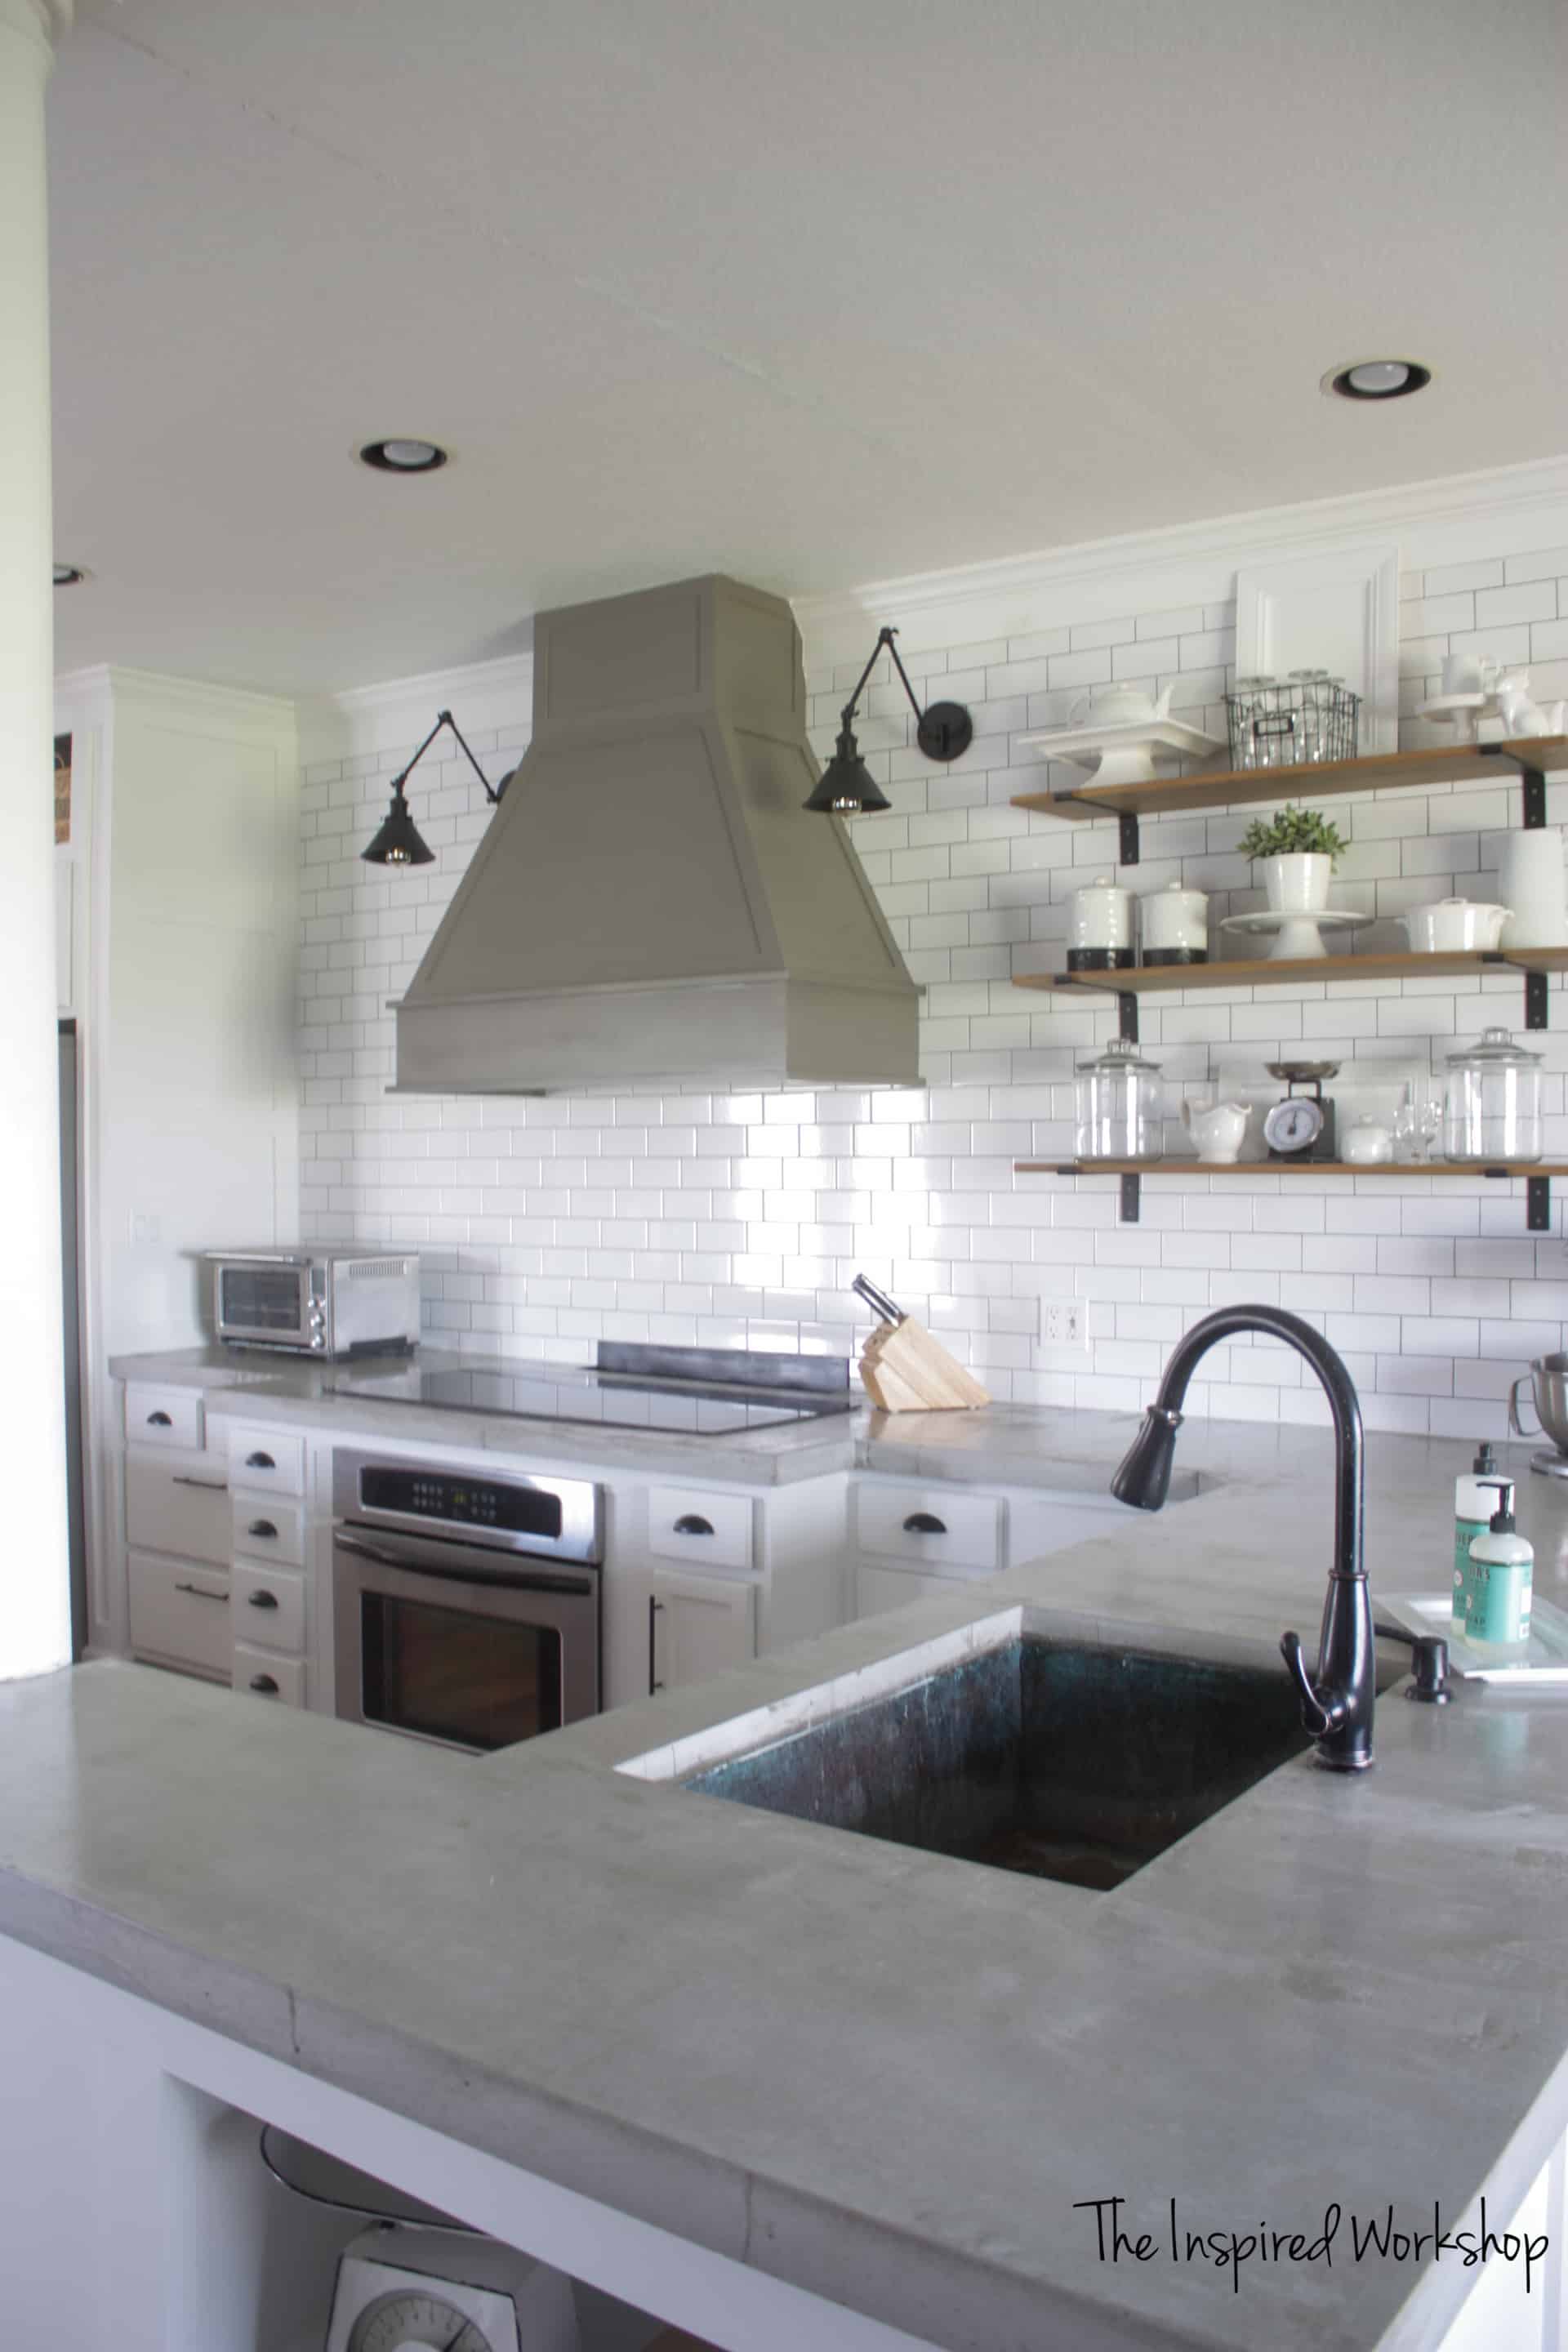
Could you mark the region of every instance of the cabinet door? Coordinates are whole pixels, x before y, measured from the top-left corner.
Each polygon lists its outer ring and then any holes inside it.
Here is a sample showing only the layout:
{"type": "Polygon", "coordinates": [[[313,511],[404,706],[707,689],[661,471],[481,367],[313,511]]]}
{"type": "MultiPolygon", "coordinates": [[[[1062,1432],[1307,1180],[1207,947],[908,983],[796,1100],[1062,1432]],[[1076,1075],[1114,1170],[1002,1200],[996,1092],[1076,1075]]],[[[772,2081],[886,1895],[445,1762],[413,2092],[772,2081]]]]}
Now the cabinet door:
{"type": "Polygon", "coordinates": [[[755,1656],[755,1589],[750,1582],[672,1575],[654,1572],[648,1603],[650,1654],[655,1687],[672,1687],[700,1682],[755,1656]]]}
{"type": "Polygon", "coordinates": [[[861,1558],[854,1569],[855,1616],[858,1619],[879,1616],[942,1592],[954,1591],[973,1580],[926,1574],[889,1567],[861,1558]]]}

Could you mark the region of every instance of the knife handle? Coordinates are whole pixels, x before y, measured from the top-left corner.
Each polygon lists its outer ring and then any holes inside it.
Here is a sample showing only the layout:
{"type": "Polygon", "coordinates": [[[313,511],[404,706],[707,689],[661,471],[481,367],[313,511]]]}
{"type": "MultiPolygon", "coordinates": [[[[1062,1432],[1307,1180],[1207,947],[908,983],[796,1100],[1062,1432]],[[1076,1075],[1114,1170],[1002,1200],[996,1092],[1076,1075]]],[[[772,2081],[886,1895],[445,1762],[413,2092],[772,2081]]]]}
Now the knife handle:
{"type": "Polygon", "coordinates": [[[900,1324],[905,1318],[905,1312],[874,1285],[862,1274],[858,1274],[851,1286],[853,1292],[863,1299],[884,1320],[895,1325],[900,1324]]]}

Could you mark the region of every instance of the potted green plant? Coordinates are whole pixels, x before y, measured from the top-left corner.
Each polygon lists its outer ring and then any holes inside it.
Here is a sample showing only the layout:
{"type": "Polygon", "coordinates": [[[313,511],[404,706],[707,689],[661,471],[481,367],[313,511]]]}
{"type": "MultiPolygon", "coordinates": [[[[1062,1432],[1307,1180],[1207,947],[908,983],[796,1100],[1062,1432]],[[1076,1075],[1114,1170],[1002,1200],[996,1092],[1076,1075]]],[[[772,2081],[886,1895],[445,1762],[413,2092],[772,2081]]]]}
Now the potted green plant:
{"type": "Polygon", "coordinates": [[[1289,803],[1269,820],[1255,819],[1238,844],[1240,854],[1261,864],[1269,911],[1290,916],[1310,915],[1325,910],[1334,864],[1348,845],[1336,826],[1317,811],[1289,803]]]}

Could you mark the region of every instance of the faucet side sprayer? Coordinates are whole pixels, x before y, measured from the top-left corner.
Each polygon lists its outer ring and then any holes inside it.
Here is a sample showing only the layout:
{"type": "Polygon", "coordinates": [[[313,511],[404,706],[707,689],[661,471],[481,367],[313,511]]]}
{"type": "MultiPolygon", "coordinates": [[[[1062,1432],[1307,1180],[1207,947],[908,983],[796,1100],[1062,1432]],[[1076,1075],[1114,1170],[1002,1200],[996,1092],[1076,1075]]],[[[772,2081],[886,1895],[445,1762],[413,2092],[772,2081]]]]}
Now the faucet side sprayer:
{"type": "Polygon", "coordinates": [[[1315,1372],[1328,1398],[1333,1423],[1336,1457],[1334,1552],[1321,1625],[1317,1675],[1309,1675],[1299,1635],[1289,1631],[1281,1637],[1280,1650],[1300,1693],[1303,1725],[1316,1743],[1316,1760],[1328,1769],[1353,1772],[1372,1766],[1375,1675],[1375,1646],[1363,1553],[1364,1476],[1363,1429],[1357,1393],[1341,1357],[1312,1327],[1295,1315],[1266,1306],[1241,1305],[1217,1310],[1194,1325],[1177,1344],[1166,1364],[1157,1396],[1111,1482],[1111,1494],[1132,1507],[1158,1511],[1166,1499],[1184,1396],[1195,1365],[1214,1344],[1242,1332],[1257,1331],[1295,1348],[1315,1372]]]}

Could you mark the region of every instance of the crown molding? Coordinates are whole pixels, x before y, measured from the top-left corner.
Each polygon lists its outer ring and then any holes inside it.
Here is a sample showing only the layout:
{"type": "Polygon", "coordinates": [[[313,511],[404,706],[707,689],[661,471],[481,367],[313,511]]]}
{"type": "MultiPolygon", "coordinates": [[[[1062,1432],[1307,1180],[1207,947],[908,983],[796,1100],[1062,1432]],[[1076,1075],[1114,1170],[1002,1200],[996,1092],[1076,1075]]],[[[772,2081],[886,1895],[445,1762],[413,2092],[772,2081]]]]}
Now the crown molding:
{"type": "Polygon", "coordinates": [[[534,659],[530,652],[414,675],[305,699],[298,705],[301,761],[306,764],[336,757],[357,756],[413,743],[426,731],[438,709],[451,708],[466,736],[489,729],[526,730],[531,723],[534,659]]]}
{"type": "Polygon", "coordinates": [[[226,687],[171,675],[113,665],[96,665],[56,676],[56,701],[85,709],[100,709],[110,702],[157,709],[163,717],[198,725],[221,724],[230,730],[238,728],[293,745],[297,725],[297,706],[290,698],[226,687]]]}
{"type": "Polygon", "coordinates": [[[1016,634],[1068,618],[1110,617],[1132,601],[1137,609],[1229,597],[1237,567],[1250,561],[1287,558],[1370,537],[1395,538],[1407,567],[1458,559],[1447,542],[1469,530],[1516,527],[1521,547],[1568,540],[1568,455],[1522,465],[1214,518],[1148,532],[1121,535],[988,562],[871,582],[851,590],[793,599],[793,608],[807,643],[833,651],[841,636],[852,650],[871,625],[902,615],[918,625],[915,641],[932,644],[1016,634]]]}

